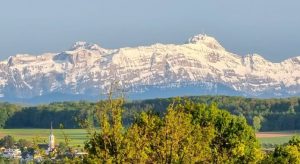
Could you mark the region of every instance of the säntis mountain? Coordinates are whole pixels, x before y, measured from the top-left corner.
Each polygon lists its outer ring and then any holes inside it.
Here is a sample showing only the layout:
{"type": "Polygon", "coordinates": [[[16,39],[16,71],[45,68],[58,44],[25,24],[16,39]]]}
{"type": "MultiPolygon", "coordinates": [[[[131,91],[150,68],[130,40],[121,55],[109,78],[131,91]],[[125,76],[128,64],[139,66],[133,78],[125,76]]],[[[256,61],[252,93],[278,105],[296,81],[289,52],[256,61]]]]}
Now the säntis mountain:
{"type": "Polygon", "coordinates": [[[189,39],[187,43],[181,45],[167,44],[156,44],[149,46],[143,46],[131,48],[109,49],[102,48],[95,44],[88,44],[84,42],[77,42],[70,50],[59,53],[49,53],[36,56],[23,54],[10,57],[6,60],[0,62],[0,96],[2,100],[31,102],[56,101],[82,99],[90,100],[99,98],[101,93],[105,93],[113,81],[118,81],[125,91],[127,96],[131,98],[149,98],[175,96],[211,94],[242,95],[252,97],[278,97],[295,96],[300,95],[300,57],[291,58],[278,63],[273,63],[256,54],[244,56],[244,57],[228,52],[220,45],[215,38],[204,35],[198,35],[189,39]]]}

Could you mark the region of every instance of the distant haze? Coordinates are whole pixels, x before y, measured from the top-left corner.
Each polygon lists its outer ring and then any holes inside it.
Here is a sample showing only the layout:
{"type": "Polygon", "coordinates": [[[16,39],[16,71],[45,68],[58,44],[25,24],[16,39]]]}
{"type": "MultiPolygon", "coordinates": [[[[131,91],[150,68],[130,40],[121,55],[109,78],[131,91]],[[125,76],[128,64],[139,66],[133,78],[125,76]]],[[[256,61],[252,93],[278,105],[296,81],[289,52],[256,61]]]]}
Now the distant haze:
{"type": "Polygon", "coordinates": [[[170,0],[153,0],[149,1],[133,0],[126,1],[106,0],[53,0],[49,1],[33,0],[20,1],[20,0],[1,1],[0,8],[0,60],[4,59],[11,55],[19,53],[40,54],[46,52],[59,52],[68,48],[76,41],[83,41],[96,43],[105,48],[118,48],[128,46],[148,45],[159,42],[162,43],[181,43],[185,41],[190,37],[199,33],[206,33],[216,38],[224,47],[230,51],[241,55],[245,55],[249,53],[257,53],[272,61],[276,62],[294,56],[300,56],[300,21],[299,17],[300,13],[299,7],[300,1],[294,0],[287,1],[271,0],[256,0],[250,1],[232,0],[228,1],[212,0],[207,0],[203,1],[197,0],[182,1],[170,0]]]}

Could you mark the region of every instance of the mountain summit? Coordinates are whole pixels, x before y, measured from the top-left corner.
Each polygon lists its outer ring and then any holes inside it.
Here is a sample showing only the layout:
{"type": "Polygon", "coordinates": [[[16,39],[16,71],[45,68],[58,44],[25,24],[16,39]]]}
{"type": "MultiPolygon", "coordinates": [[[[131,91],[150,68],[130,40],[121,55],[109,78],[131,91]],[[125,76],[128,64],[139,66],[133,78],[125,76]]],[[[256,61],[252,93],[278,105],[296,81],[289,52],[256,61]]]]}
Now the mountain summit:
{"type": "Polygon", "coordinates": [[[102,48],[95,44],[91,44],[84,42],[77,42],[68,50],[63,52],[42,54],[38,56],[26,55],[19,55],[13,56],[6,60],[0,62],[0,96],[2,100],[10,101],[39,102],[86,99],[86,100],[99,99],[100,93],[106,93],[108,89],[113,81],[118,81],[125,91],[127,96],[136,99],[176,96],[208,94],[215,94],[238,95],[253,97],[277,97],[296,96],[300,95],[300,57],[291,58],[278,63],[273,63],[265,59],[261,56],[257,54],[247,55],[243,57],[226,51],[215,38],[205,35],[200,34],[190,38],[186,44],[178,45],[170,44],[166,45],[162,44],[156,44],[149,46],[143,46],[130,48],[110,49],[102,48]]]}
{"type": "Polygon", "coordinates": [[[192,37],[188,40],[188,43],[195,44],[201,44],[205,45],[210,48],[215,49],[225,50],[215,38],[205,35],[207,34],[202,35],[204,34],[198,34],[200,35],[196,35],[192,37]]]}

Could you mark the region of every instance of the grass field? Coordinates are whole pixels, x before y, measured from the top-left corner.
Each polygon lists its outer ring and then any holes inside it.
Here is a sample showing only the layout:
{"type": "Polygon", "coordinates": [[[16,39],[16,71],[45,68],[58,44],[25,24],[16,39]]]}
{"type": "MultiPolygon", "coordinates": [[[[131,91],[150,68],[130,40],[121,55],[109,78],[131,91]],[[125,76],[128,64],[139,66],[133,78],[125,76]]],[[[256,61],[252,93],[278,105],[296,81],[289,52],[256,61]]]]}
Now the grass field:
{"type": "MultiPolygon", "coordinates": [[[[14,137],[17,140],[21,139],[25,139],[31,141],[34,137],[38,137],[42,139],[41,140],[46,142],[47,144],[48,142],[48,137],[50,133],[49,129],[0,129],[0,138],[1,138],[6,135],[10,135],[14,137]]],[[[70,145],[74,146],[78,146],[79,145],[82,147],[87,137],[87,133],[86,130],[82,129],[63,129],[65,130],[58,129],[54,129],[53,133],[54,133],[56,141],[56,143],[63,142],[64,142],[63,131],[64,131],[67,136],[71,139],[70,144],[70,145]]]]}
{"type": "Polygon", "coordinates": [[[280,145],[288,142],[292,137],[293,136],[283,136],[285,137],[280,137],[264,138],[258,138],[258,140],[259,140],[261,144],[273,144],[280,145]]]}
{"type": "MultiPolygon", "coordinates": [[[[17,139],[17,140],[22,138],[27,140],[32,141],[33,137],[37,137],[36,136],[40,137],[43,141],[48,142],[48,137],[50,132],[49,129],[0,129],[0,138],[1,138],[6,135],[10,135],[17,139]]],[[[259,140],[261,144],[265,145],[270,144],[274,145],[287,143],[291,138],[294,135],[300,134],[300,132],[294,132],[285,131],[283,132],[261,132],[256,134],[258,139],[259,140]]],[[[86,130],[82,129],[63,129],[65,130],[58,129],[54,129],[54,134],[56,138],[56,143],[63,142],[64,138],[62,134],[63,130],[67,136],[71,139],[70,144],[74,146],[78,146],[79,145],[82,147],[87,138],[87,134],[86,130]]]]}
{"type": "Polygon", "coordinates": [[[286,143],[293,137],[291,136],[299,135],[300,133],[299,131],[283,131],[281,132],[260,132],[256,134],[257,137],[261,144],[266,145],[278,145],[286,143]]]}

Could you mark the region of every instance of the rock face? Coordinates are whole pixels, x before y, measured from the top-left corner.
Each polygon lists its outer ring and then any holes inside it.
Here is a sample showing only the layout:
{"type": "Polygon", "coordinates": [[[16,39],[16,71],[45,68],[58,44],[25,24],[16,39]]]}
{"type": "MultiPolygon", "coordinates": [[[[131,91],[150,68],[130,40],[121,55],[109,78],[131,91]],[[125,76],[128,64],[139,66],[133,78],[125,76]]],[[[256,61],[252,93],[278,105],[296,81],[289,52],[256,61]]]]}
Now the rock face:
{"type": "Polygon", "coordinates": [[[129,47],[111,50],[102,48],[95,44],[88,44],[84,42],[77,42],[70,50],[59,53],[53,53],[43,54],[39,56],[24,55],[18,55],[10,57],[6,60],[0,62],[0,96],[2,100],[7,100],[12,101],[20,99],[26,100],[37,99],[44,96],[45,100],[55,97],[59,100],[68,100],[77,97],[77,99],[86,99],[99,98],[100,93],[106,93],[108,89],[113,81],[118,81],[122,87],[131,98],[149,98],[175,96],[209,94],[217,94],[240,95],[255,97],[283,97],[300,95],[300,57],[291,58],[278,63],[273,63],[256,54],[244,56],[244,57],[226,51],[217,40],[212,37],[204,35],[198,35],[189,39],[187,43],[181,45],[167,44],[169,45],[158,44],[129,48],[129,47]]]}

